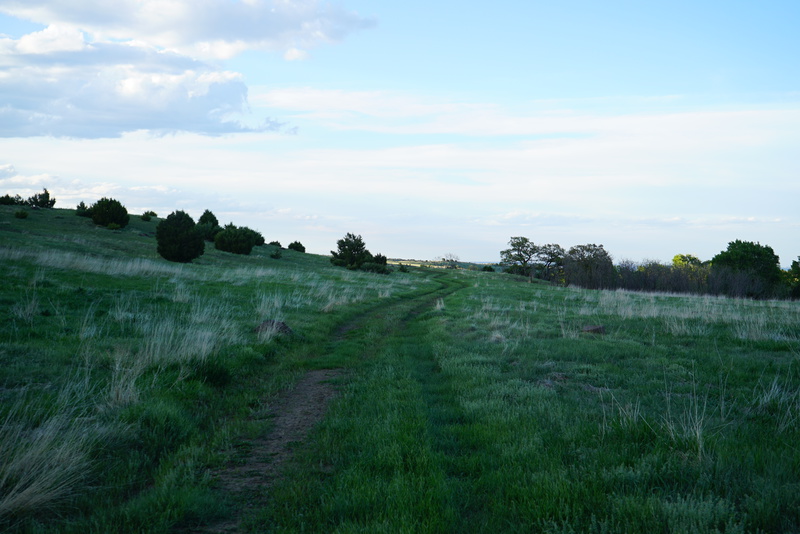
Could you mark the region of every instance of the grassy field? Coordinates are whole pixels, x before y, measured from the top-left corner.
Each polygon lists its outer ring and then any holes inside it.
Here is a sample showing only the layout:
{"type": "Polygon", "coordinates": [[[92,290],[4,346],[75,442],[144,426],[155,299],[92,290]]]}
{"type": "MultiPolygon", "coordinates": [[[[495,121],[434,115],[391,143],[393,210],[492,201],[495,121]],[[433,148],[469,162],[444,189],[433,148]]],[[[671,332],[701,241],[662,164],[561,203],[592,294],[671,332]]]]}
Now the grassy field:
{"type": "Polygon", "coordinates": [[[41,210],[17,220],[12,207],[0,207],[0,525],[0,530],[31,532],[790,532],[800,530],[800,303],[583,290],[527,283],[500,273],[427,269],[382,276],[333,268],[325,257],[284,251],[282,259],[271,259],[268,246],[243,257],[212,250],[188,266],[168,263],[155,254],[154,222],[133,221],[122,231],[101,230],[69,210],[41,210]],[[336,396],[306,439],[289,444],[292,453],[269,484],[235,492],[221,482],[233,466],[250,461],[253,440],[272,435],[283,400],[311,371],[334,368],[336,396]],[[267,318],[286,322],[295,334],[253,330],[267,318]],[[584,327],[602,325],[605,334],[584,333],[584,327]]]}

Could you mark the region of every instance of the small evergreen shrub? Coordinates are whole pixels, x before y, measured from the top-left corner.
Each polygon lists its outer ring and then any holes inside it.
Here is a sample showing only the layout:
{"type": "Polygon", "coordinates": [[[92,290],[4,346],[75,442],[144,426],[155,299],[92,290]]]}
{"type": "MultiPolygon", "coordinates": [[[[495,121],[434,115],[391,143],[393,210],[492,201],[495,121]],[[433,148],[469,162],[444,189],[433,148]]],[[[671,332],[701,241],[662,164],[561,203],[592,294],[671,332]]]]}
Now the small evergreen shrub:
{"type": "Polygon", "coordinates": [[[45,208],[50,208],[54,207],[56,200],[55,198],[51,198],[48,190],[44,188],[43,192],[29,197],[25,204],[26,204],[32,207],[45,208]]]}
{"type": "Polygon", "coordinates": [[[214,242],[217,234],[223,230],[220,226],[210,223],[197,223],[197,229],[205,241],[214,242]]]}
{"type": "Polygon", "coordinates": [[[96,225],[107,227],[108,225],[113,223],[118,224],[120,228],[124,228],[129,222],[129,216],[126,208],[117,200],[103,197],[90,207],[91,217],[93,221],[96,225]]]}
{"type": "Polygon", "coordinates": [[[303,253],[307,250],[305,248],[299,241],[295,241],[291,243],[286,247],[290,250],[292,250],[303,253]]]}
{"type": "Polygon", "coordinates": [[[203,213],[198,220],[198,225],[208,224],[213,227],[219,227],[219,222],[216,217],[210,210],[206,209],[203,213]]]}
{"type": "Polygon", "coordinates": [[[191,217],[183,211],[175,211],[157,225],[156,229],[157,251],[163,257],[169,261],[187,263],[201,256],[204,252],[204,241],[191,217]]]}
{"type": "Polygon", "coordinates": [[[107,229],[112,230],[117,230],[121,229],[121,226],[119,224],[115,223],[110,223],[107,225],[107,229]]]}
{"type": "Polygon", "coordinates": [[[400,264],[398,268],[398,271],[402,273],[408,273],[409,271],[408,267],[406,265],[402,264],[400,264]]]}
{"type": "Polygon", "coordinates": [[[281,248],[275,248],[275,250],[270,254],[270,258],[275,259],[279,259],[282,257],[282,253],[281,248]]]}
{"type": "Polygon", "coordinates": [[[15,217],[19,219],[24,219],[28,217],[28,212],[23,210],[19,210],[14,213],[15,217]]]}
{"type": "Polygon", "coordinates": [[[219,250],[236,254],[249,255],[255,245],[255,240],[251,230],[244,228],[237,227],[231,223],[225,226],[221,232],[217,233],[214,239],[215,248],[219,250]]]}
{"type": "Polygon", "coordinates": [[[488,265],[484,265],[481,270],[484,272],[495,272],[494,268],[492,266],[488,265]]]}
{"type": "MultiPolygon", "coordinates": [[[[247,227],[241,227],[239,228],[247,234],[249,239],[253,242],[253,246],[262,246],[265,244],[265,240],[263,236],[260,232],[254,230],[247,227]]],[[[280,247],[280,244],[277,245],[280,247]]]]}
{"type": "Polygon", "coordinates": [[[15,195],[13,198],[9,193],[0,197],[0,205],[23,205],[24,203],[23,199],[19,195],[15,195]]]}
{"type": "Polygon", "coordinates": [[[277,248],[282,248],[282,246],[280,242],[278,241],[273,241],[269,243],[269,245],[279,247],[277,248]]]}
{"type": "Polygon", "coordinates": [[[205,241],[214,242],[217,234],[222,231],[217,218],[210,210],[206,209],[198,220],[197,228],[203,237],[205,241]]]}
{"type": "Polygon", "coordinates": [[[91,217],[91,212],[89,207],[82,201],[77,205],[76,210],[76,215],[82,217],[91,217]]]}
{"type": "Polygon", "coordinates": [[[140,217],[142,221],[149,222],[152,218],[157,217],[157,214],[153,211],[145,211],[140,217]]]}
{"type": "Polygon", "coordinates": [[[388,274],[392,271],[384,264],[372,262],[365,262],[360,266],[360,270],[379,274],[388,274]]]}

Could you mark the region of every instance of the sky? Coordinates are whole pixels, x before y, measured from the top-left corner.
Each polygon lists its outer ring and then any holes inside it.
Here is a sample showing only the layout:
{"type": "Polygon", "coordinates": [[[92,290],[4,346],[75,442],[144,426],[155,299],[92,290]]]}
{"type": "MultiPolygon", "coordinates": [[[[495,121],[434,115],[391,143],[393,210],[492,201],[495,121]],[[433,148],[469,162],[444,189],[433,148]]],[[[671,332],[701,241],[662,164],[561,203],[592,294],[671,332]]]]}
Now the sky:
{"type": "Polygon", "coordinates": [[[108,197],[119,199],[131,213],[185,211],[196,219],[208,208],[221,220],[261,231],[267,241],[302,242],[310,253],[328,254],[347,232],[361,235],[370,251],[394,258],[435,259],[449,253],[465,261],[496,262],[512,236],[525,236],[537,244],[602,244],[616,261],[670,260],[677,254],[692,254],[707,261],[738,238],[771,246],[785,268],[800,255],[800,3],[795,0],[516,1],[485,2],[339,0],[0,0],[0,194],[28,196],[47,188],[62,209],[108,197]]]}

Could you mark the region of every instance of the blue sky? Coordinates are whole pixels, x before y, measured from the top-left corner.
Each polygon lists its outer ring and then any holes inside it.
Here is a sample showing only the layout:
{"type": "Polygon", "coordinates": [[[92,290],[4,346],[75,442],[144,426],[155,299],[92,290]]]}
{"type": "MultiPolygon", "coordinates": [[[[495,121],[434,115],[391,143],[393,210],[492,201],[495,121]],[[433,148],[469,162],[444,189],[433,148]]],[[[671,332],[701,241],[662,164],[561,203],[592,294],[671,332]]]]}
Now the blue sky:
{"type": "Polygon", "coordinates": [[[152,209],[163,215],[180,208],[196,217],[209,208],[223,221],[257,228],[269,240],[302,241],[310,252],[327,253],[346,232],[361,234],[371,250],[393,257],[431,259],[449,252],[472,261],[495,261],[511,236],[525,235],[537,243],[603,244],[616,260],[669,260],[678,252],[709,259],[736,238],[771,245],[785,267],[800,254],[800,159],[796,155],[800,140],[800,4],[794,1],[738,2],[568,2],[509,1],[496,3],[249,0],[0,0],[0,193],[28,195],[47,187],[64,208],[112,195],[135,213],[152,209]]]}

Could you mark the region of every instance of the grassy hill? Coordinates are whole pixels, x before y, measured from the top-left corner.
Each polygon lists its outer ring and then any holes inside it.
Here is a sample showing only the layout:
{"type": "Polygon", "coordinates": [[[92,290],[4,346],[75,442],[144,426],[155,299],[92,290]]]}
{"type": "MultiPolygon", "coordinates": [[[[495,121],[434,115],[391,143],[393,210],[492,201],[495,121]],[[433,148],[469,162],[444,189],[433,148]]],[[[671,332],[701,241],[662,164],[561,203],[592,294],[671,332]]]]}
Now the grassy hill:
{"type": "Polygon", "coordinates": [[[23,220],[13,217],[17,207],[0,208],[0,530],[27,532],[222,532],[226,531],[325,532],[775,532],[800,530],[800,375],[800,303],[583,290],[520,282],[506,274],[424,268],[385,276],[333,268],[326,257],[284,251],[281,259],[271,259],[269,247],[257,247],[249,257],[207,250],[201,258],[186,266],[167,262],[156,255],[155,225],[133,216],[125,230],[102,230],[70,210],[36,210],[23,220]],[[294,333],[253,330],[266,319],[284,322],[294,333]],[[307,423],[308,433],[290,434],[288,414],[307,423]],[[318,375],[329,388],[305,388],[318,375]],[[280,434],[302,437],[279,441],[280,434]]]}

